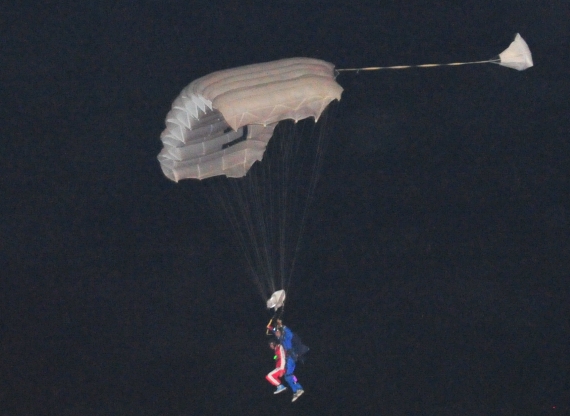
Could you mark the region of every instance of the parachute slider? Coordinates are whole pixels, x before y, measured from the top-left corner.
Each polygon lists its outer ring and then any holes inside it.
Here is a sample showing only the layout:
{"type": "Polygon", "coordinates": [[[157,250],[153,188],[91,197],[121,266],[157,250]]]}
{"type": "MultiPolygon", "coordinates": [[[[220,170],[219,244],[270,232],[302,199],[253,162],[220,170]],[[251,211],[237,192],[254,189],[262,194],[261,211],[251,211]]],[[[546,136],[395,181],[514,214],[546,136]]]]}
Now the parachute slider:
{"type": "Polygon", "coordinates": [[[275,312],[279,308],[283,306],[286,298],[286,294],[285,290],[279,290],[275,292],[271,295],[271,296],[267,301],[267,308],[269,309],[274,308],[275,312]]]}

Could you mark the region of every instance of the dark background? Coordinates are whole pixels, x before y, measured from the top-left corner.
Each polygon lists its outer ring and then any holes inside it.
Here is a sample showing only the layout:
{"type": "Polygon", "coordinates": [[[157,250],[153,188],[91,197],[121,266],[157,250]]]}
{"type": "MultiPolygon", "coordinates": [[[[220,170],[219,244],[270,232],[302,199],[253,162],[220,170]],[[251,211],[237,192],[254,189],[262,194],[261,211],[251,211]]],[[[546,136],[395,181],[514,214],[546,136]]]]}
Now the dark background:
{"type": "Polygon", "coordinates": [[[570,296],[569,109],[570,7],[567,1],[381,1],[131,1],[31,2],[11,0],[0,5],[0,415],[367,415],[545,415],[570,413],[570,296]],[[536,66],[524,72],[491,65],[339,75],[338,82],[346,89],[337,110],[320,181],[288,303],[286,321],[311,347],[308,362],[296,372],[307,393],[293,405],[288,394],[275,397],[263,376],[274,366],[262,332],[269,316],[226,229],[207,215],[207,206],[194,181],[173,184],[164,177],[156,160],[166,113],[179,91],[193,79],[219,69],[286,57],[307,56],[324,59],[343,67],[430,63],[491,58],[507,47],[517,31],[528,41],[536,66]]]}

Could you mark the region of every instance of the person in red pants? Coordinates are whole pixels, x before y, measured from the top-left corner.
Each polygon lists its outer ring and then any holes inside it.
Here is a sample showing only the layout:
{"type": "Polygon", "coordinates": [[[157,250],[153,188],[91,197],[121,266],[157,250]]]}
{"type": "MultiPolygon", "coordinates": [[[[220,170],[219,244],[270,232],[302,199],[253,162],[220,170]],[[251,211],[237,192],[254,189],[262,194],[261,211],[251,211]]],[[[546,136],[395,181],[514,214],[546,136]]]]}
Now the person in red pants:
{"type": "Polygon", "coordinates": [[[275,369],[266,375],[266,379],[273,385],[276,386],[276,391],[275,389],[274,394],[278,394],[286,390],[286,387],[282,384],[280,379],[285,373],[286,358],[285,351],[278,339],[272,338],[269,342],[270,348],[274,350],[275,354],[276,365],[275,369]]]}
{"type": "MultiPolygon", "coordinates": [[[[295,336],[290,329],[283,325],[282,321],[278,318],[276,327],[271,327],[271,321],[267,328],[268,332],[272,332],[276,338],[274,342],[278,342],[280,347],[285,351],[283,355],[285,363],[285,366],[283,375],[285,380],[293,392],[292,402],[295,402],[304,392],[303,388],[294,374],[297,359],[309,350],[307,347],[301,344],[300,338],[297,337],[298,343],[297,348],[293,348],[293,339],[295,336]]],[[[283,391],[287,388],[280,385],[275,393],[276,394],[283,391]]]]}

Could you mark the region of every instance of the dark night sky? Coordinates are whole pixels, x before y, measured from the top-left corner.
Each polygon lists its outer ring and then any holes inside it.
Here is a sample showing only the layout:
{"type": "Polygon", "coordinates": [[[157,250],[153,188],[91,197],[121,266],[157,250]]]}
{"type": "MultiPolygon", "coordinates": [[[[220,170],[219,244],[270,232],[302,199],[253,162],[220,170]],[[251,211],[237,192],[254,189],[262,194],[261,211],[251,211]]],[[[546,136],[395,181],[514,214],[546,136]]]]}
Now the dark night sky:
{"type": "Polygon", "coordinates": [[[353,1],[129,1],[31,2],[10,0],[0,4],[0,254],[0,415],[368,415],[561,415],[570,413],[570,181],[569,107],[570,7],[567,1],[463,1],[353,1]],[[156,160],[166,113],[179,91],[193,79],[219,69],[293,56],[310,56],[334,62],[338,67],[410,64],[488,59],[505,49],[518,31],[528,41],[536,66],[522,73],[494,65],[339,75],[338,81],[345,89],[336,115],[285,317],[311,347],[310,360],[296,372],[307,393],[292,406],[289,395],[275,397],[263,376],[274,366],[262,332],[269,316],[226,229],[208,216],[207,205],[195,182],[173,183],[164,178],[156,160]]]}

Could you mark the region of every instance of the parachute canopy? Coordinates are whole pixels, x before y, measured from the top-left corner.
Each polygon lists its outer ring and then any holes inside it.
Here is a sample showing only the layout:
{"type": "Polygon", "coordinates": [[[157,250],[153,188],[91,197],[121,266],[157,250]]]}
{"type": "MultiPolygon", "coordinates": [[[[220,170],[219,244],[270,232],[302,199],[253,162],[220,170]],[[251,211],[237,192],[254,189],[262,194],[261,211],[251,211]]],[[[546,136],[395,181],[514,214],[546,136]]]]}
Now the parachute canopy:
{"type": "Polygon", "coordinates": [[[529,68],[533,66],[533,62],[531,53],[527,44],[521,36],[517,33],[514,40],[499,56],[500,60],[498,63],[499,65],[515,69],[521,71],[529,68]]]}
{"type": "Polygon", "coordinates": [[[216,72],[193,81],[178,96],[166,118],[166,128],[160,136],[164,146],[158,157],[164,174],[173,181],[189,178],[202,179],[220,175],[231,177],[242,177],[256,161],[261,160],[277,123],[282,120],[291,119],[296,121],[310,117],[317,119],[332,100],[340,100],[343,89],[335,80],[334,65],[321,60],[306,58],[292,58],[245,66],[216,72]]]}
{"type": "Polygon", "coordinates": [[[274,292],[271,297],[267,300],[267,308],[269,309],[273,308],[276,310],[282,306],[283,306],[286,296],[285,290],[279,290],[275,292],[274,292]]]}

